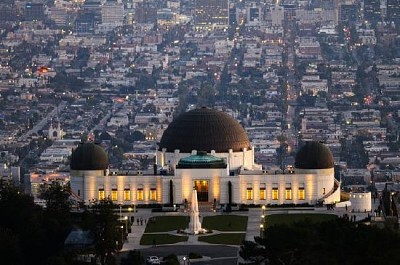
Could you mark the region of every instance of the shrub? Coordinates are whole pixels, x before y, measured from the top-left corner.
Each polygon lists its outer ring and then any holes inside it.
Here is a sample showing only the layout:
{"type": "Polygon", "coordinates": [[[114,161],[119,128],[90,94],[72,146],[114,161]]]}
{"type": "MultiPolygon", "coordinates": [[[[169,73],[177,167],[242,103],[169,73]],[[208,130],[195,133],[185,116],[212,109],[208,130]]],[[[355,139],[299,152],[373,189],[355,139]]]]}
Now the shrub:
{"type": "Polygon", "coordinates": [[[189,259],[198,259],[202,258],[202,255],[201,255],[197,253],[190,252],[188,256],[189,256],[189,259]]]}

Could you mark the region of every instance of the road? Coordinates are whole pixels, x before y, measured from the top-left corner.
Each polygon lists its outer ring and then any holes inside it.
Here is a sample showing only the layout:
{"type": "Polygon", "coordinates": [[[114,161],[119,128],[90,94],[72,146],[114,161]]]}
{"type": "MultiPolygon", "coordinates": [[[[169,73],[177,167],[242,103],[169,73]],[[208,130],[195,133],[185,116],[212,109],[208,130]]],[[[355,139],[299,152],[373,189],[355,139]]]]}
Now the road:
{"type": "MultiPolygon", "coordinates": [[[[237,264],[237,259],[239,247],[220,245],[172,245],[170,246],[163,246],[155,247],[140,249],[140,251],[144,257],[155,255],[155,256],[164,257],[170,254],[174,254],[178,256],[187,256],[190,252],[202,255],[204,257],[210,257],[211,259],[196,262],[192,262],[192,264],[199,264],[204,265],[208,264],[212,265],[216,265],[237,264]]],[[[125,257],[127,253],[126,252],[122,252],[119,257],[125,257]]]]}
{"type": "Polygon", "coordinates": [[[34,127],[30,130],[21,136],[19,137],[18,141],[22,141],[26,140],[33,134],[37,134],[39,130],[41,130],[47,125],[48,121],[58,113],[60,112],[66,107],[67,103],[66,101],[62,101],[59,105],[59,106],[55,108],[42,119],[41,121],[34,125],[34,127]]]}
{"type": "Polygon", "coordinates": [[[284,63],[288,70],[283,83],[285,87],[286,91],[287,98],[285,100],[287,105],[287,109],[285,109],[283,124],[283,133],[287,139],[288,149],[289,153],[297,149],[297,132],[293,125],[293,121],[294,121],[296,117],[295,106],[297,99],[298,95],[297,86],[297,82],[295,74],[295,63],[296,65],[295,56],[295,37],[296,33],[294,29],[294,25],[288,23],[285,28],[284,35],[285,40],[284,59],[285,57],[284,63]]]}

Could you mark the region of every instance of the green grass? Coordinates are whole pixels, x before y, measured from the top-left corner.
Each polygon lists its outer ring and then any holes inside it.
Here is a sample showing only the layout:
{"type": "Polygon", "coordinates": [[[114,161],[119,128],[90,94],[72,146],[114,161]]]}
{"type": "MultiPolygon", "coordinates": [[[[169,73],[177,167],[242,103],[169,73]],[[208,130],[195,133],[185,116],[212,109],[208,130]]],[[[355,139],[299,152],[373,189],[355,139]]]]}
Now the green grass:
{"type": "Polygon", "coordinates": [[[146,226],[145,233],[164,232],[175,231],[179,229],[184,229],[188,227],[188,225],[190,218],[187,216],[156,216],[152,218],[154,218],[155,222],[148,221],[146,226]]]}
{"type": "Polygon", "coordinates": [[[153,245],[154,241],[152,240],[155,240],[156,245],[172,244],[180,242],[184,242],[188,240],[188,236],[179,236],[167,234],[143,234],[140,241],[140,245],[153,245]]]}
{"type": "Polygon", "coordinates": [[[199,236],[198,241],[207,242],[207,243],[216,244],[235,245],[241,245],[243,241],[245,238],[245,233],[224,233],[222,234],[213,235],[207,236],[199,236]]]}
{"type": "Polygon", "coordinates": [[[202,223],[202,228],[221,231],[246,231],[248,217],[246,216],[230,215],[219,215],[215,216],[207,216],[203,218],[202,223]]]}
{"type": "Polygon", "coordinates": [[[266,227],[275,225],[280,224],[285,224],[290,225],[296,222],[307,220],[308,220],[315,223],[320,222],[329,221],[337,218],[337,216],[329,214],[272,214],[274,215],[269,215],[265,217],[265,223],[266,227]]]}

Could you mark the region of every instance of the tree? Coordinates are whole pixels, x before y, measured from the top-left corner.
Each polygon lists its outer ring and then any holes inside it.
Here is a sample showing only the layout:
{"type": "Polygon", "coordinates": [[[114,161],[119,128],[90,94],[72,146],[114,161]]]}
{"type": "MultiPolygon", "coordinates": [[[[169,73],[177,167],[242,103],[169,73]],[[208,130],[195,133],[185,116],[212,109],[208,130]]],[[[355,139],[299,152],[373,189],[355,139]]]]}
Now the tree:
{"type": "Polygon", "coordinates": [[[0,227],[0,255],[2,263],[7,264],[11,264],[20,265],[24,264],[23,255],[23,254],[19,240],[18,236],[11,230],[7,228],[4,228],[0,227]]]}
{"type": "Polygon", "coordinates": [[[134,132],[127,134],[124,138],[124,140],[128,142],[128,143],[132,143],[136,141],[141,141],[145,140],[145,136],[142,132],[138,131],[134,131],[134,132]]]}
{"type": "Polygon", "coordinates": [[[345,264],[349,265],[362,264],[399,264],[400,257],[396,254],[400,246],[400,238],[398,234],[386,229],[382,229],[357,223],[350,222],[344,219],[339,218],[335,220],[317,223],[307,220],[296,222],[291,225],[281,224],[267,227],[263,239],[259,237],[255,237],[255,241],[245,241],[241,247],[239,254],[243,259],[259,264],[263,263],[272,265],[307,264],[345,264]]]}
{"type": "Polygon", "coordinates": [[[119,248],[117,242],[119,242],[122,246],[121,237],[122,232],[118,220],[117,215],[114,214],[114,210],[116,207],[113,203],[111,199],[107,199],[100,201],[94,205],[91,212],[86,212],[86,224],[92,233],[95,240],[95,248],[96,256],[99,258],[102,265],[107,265],[115,263],[113,254],[117,252],[119,248]]]}
{"type": "Polygon", "coordinates": [[[50,253],[50,239],[46,233],[45,219],[43,215],[43,209],[35,204],[32,197],[21,192],[15,187],[11,185],[5,185],[0,188],[0,211],[4,218],[0,218],[0,248],[2,252],[6,251],[8,255],[2,255],[2,262],[6,264],[40,264],[48,257],[55,254],[55,252],[50,253]],[[20,255],[8,263],[3,259],[9,255],[18,255],[20,252],[20,255]]]}
{"type": "Polygon", "coordinates": [[[72,228],[72,224],[70,212],[71,208],[71,204],[69,200],[70,194],[70,188],[68,184],[64,186],[58,182],[54,182],[41,192],[41,196],[46,202],[46,208],[44,209],[43,222],[46,228],[46,234],[48,238],[48,242],[49,246],[48,248],[50,253],[55,253],[62,250],[64,245],[64,240],[68,235],[72,228]]]}
{"type": "Polygon", "coordinates": [[[215,100],[215,96],[216,92],[214,88],[211,84],[207,83],[202,83],[201,87],[198,93],[198,101],[199,105],[212,106],[215,100]]]}
{"type": "Polygon", "coordinates": [[[69,216],[70,211],[71,207],[71,203],[68,201],[70,194],[70,185],[63,185],[58,182],[53,182],[47,189],[43,190],[41,196],[46,202],[46,211],[51,212],[55,212],[53,213],[57,215],[61,215],[64,217],[69,216]]]}
{"type": "Polygon", "coordinates": [[[145,262],[144,258],[141,253],[141,252],[137,250],[133,250],[128,252],[128,256],[126,258],[122,258],[121,261],[121,265],[129,265],[134,264],[141,265],[145,264],[145,262]]]}

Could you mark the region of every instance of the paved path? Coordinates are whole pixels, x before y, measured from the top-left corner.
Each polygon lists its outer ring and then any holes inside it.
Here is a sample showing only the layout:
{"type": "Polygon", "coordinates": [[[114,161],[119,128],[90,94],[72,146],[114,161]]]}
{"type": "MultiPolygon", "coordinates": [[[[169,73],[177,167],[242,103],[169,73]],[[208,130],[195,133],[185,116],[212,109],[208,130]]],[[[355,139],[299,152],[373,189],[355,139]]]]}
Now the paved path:
{"type": "Polygon", "coordinates": [[[134,216],[135,219],[131,229],[132,232],[128,234],[128,240],[126,241],[125,242],[123,246],[122,251],[126,251],[136,249],[146,248],[149,246],[144,246],[140,245],[140,240],[145,230],[146,224],[141,225],[137,223],[137,220],[141,218],[147,222],[152,215],[151,209],[138,209],[134,216]]]}
{"type": "Polygon", "coordinates": [[[248,212],[248,221],[247,225],[246,234],[245,240],[250,241],[254,241],[254,237],[256,236],[260,236],[260,229],[262,210],[259,208],[250,208],[248,212]]]}

